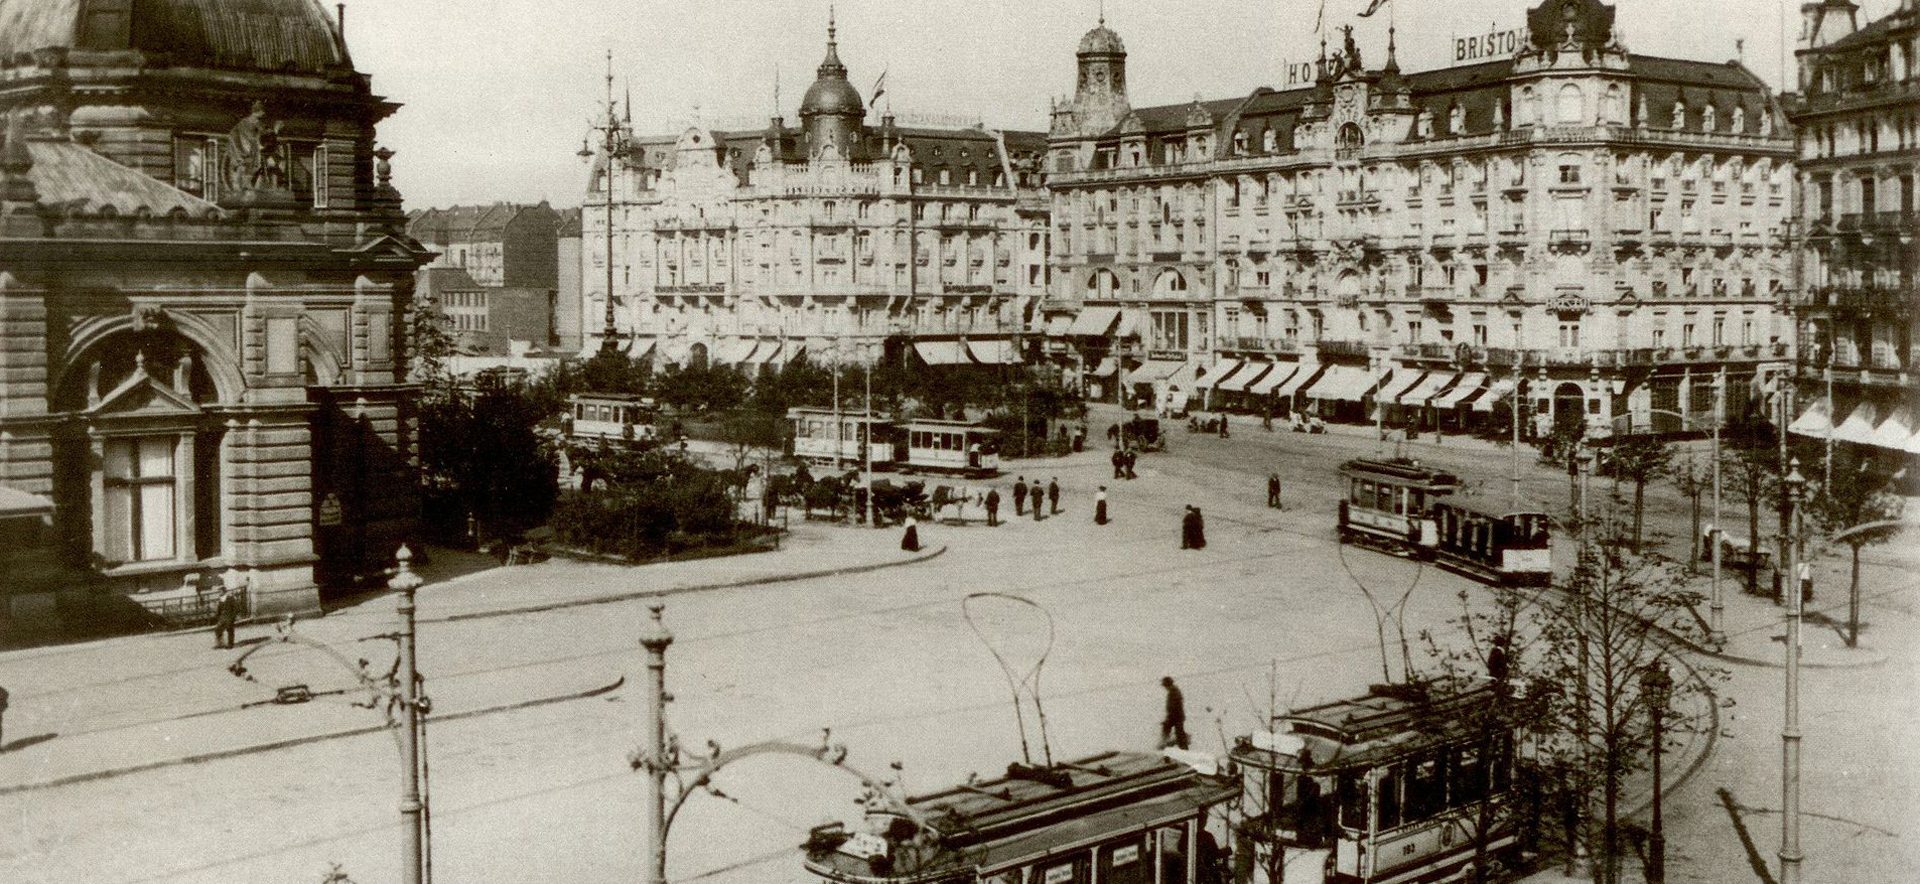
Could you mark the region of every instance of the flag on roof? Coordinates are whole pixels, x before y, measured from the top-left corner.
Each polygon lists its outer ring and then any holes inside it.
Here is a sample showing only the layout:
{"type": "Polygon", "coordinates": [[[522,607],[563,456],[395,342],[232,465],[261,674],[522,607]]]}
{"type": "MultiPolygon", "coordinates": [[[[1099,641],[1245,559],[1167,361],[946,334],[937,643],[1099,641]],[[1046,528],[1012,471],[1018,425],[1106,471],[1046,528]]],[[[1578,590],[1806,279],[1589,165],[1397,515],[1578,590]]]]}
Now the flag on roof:
{"type": "Polygon", "coordinates": [[[884,83],[887,71],[883,69],[882,73],[877,77],[873,85],[869,101],[870,106],[877,103],[879,99],[885,92],[885,87],[884,83]]]}
{"type": "Polygon", "coordinates": [[[1360,13],[1360,17],[1368,17],[1374,14],[1393,0],[1370,0],[1369,4],[1366,10],[1360,13]]]}

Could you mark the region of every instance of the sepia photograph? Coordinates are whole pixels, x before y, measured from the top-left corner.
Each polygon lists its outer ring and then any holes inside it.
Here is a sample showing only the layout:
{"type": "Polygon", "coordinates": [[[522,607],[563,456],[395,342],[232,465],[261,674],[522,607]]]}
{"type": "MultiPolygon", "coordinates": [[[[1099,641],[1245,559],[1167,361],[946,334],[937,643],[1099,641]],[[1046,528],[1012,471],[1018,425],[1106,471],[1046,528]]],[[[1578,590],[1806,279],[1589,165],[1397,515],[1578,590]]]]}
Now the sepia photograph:
{"type": "Polygon", "coordinates": [[[63,884],[1904,884],[1920,878],[1920,74],[1920,0],[0,0],[0,882],[63,884]]]}

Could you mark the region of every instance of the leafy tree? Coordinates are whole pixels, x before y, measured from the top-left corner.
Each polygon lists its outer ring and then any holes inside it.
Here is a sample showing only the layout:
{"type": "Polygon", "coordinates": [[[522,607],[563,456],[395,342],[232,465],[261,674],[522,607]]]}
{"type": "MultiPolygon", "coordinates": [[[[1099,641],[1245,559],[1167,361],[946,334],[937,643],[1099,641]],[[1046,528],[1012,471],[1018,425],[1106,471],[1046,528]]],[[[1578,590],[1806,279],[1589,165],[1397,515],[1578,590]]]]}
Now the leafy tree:
{"type": "MultiPolygon", "coordinates": [[[[1754,563],[1760,550],[1759,509],[1773,494],[1773,486],[1779,474],[1778,440],[1777,431],[1757,403],[1747,401],[1731,412],[1728,422],[1722,433],[1722,472],[1734,495],[1746,504],[1749,548],[1754,563]]],[[[1759,568],[1750,566],[1747,570],[1746,592],[1758,593],[1759,568]]]]}
{"type": "Polygon", "coordinates": [[[1646,485],[1666,470],[1672,459],[1672,447],[1649,434],[1636,434],[1619,439],[1606,453],[1606,467],[1615,478],[1625,479],[1633,484],[1634,493],[1631,547],[1636,553],[1641,548],[1646,485]]]}
{"type": "Polygon", "coordinates": [[[469,515],[487,536],[510,536],[544,523],[558,495],[557,457],[552,442],[536,429],[547,416],[534,395],[524,385],[504,385],[476,391],[424,396],[420,408],[420,453],[426,513],[440,537],[459,536],[469,515]]]}
{"type": "Polygon", "coordinates": [[[552,525],[561,542],[588,549],[639,559],[738,542],[742,526],[737,518],[736,495],[740,477],[736,472],[706,469],[673,448],[640,444],[582,452],[607,477],[600,492],[569,495],[554,511],[552,525]]]}
{"type": "Polygon", "coordinates": [[[662,404],[683,413],[730,409],[738,406],[746,400],[748,385],[746,378],[734,368],[707,364],[672,368],[656,377],[653,385],[654,395],[662,404]]]}
{"type": "MultiPolygon", "coordinates": [[[[1870,471],[1871,461],[1852,453],[1836,453],[1831,485],[1820,489],[1810,502],[1811,513],[1826,534],[1839,534],[1857,526],[1898,519],[1903,509],[1903,500],[1888,490],[1888,480],[1870,471]]],[[[1888,542],[1898,531],[1898,525],[1847,533],[1840,540],[1850,548],[1849,612],[1845,640],[1849,647],[1857,646],[1860,605],[1860,555],[1865,546],[1888,542]]]]}

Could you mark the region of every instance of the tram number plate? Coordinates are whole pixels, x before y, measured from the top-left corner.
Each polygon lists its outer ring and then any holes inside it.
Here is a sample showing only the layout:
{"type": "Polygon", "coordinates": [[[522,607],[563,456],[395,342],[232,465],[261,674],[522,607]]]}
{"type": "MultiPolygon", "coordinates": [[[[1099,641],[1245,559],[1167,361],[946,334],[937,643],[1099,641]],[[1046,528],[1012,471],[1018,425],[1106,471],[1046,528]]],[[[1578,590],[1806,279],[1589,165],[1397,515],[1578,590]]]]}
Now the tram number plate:
{"type": "Polygon", "coordinates": [[[1129,845],[1114,849],[1111,859],[1112,865],[1116,867],[1138,861],[1140,850],[1139,845],[1129,845]]]}
{"type": "Polygon", "coordinates": [[[1046,871],[1044,880],[1046,884],[1067,884],[1074,879],[1074,870],[1071,863],[1050,868],[1046,871]]]}

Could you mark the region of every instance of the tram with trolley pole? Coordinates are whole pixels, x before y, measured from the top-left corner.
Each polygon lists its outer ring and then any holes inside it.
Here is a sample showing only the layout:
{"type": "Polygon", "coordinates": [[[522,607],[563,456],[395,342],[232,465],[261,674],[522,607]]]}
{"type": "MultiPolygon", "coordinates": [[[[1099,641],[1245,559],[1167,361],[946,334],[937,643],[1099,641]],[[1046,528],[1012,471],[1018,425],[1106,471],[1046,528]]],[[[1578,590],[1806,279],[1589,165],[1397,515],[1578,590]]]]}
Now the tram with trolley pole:
{"type": "Polygon", "coordinates": [[[1000,472],[1000,431],[973,422],[920,419],[902,422],[898,427],[905,440],[905,455],[898,460],[902,472],[946,473],[975,478],[995,476],[1000,472]]]}
{"type": "Polygon", "coordinates": [[[838,461],[842,466],[857,468],[866,465],[865,451],[871,438],[872,468],[878,470],[892,469],[897,459],[895,439],[897,434],[891,421],[869,413],[814,407],[789,408],[788,417],[793,429],[791,454],[796,458],[813,465],[831,465],[838,461]]]}
{"type": "Polygon", "coordinates": [[[1517,863],[1519,839],[1513,776],[1515,732],[1488,711],[1502,700],[1491,682],[1447,695],[1430,695],[1406,685],[1376,686],[1366,694],[1277,715],[1272,730],[1240,737],[1228,755],[1243,780],[1236,856],[1237,880],[1260,884],[1378,884],[1469,880],[1477,860],[1499,881],[1517,863]]]}
{"type": "Polygon", "coordinates": [[[864,824],[851,829],[843,822],[813,828],[805,847],[805,870],[831,884],[1226,884],[1223,844],[1229,835],[1228,810],[1239,794],[1239,784],[1211,763],[1201,767],[1167,755],[1119,751],[1048,765],[1010,764],[1004,777],[968,782],[904,801],[915,819],[895,810],[890,802],[868,799],[864,824]]]}
{"type": "Polygon", "coordinates": [[[653,399],[636,395],[608,393],[582,393],[569,396],[565,435],[574,442],[630,442],[655,440],[659,436],[658,421],[661,412],[653,399]]]}
{"type": "Polygon", "coordinates": [[[1346,492],[1339,505],[1338,526],[1340,542],[1367,546],[1416,559],[1435,561],[1442,566],[1485,583],[1513,586],[1544,585],[1551,580],[1550,516],[1538,511],[1492,511],[1455,496],[1462,484],[1454,474],[1422,465],[1419,461],[1408,459],[1381,460],[1361,458],[1347,461],[1340,469],[1346,492]]]}

